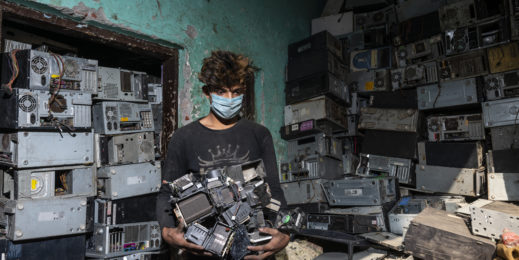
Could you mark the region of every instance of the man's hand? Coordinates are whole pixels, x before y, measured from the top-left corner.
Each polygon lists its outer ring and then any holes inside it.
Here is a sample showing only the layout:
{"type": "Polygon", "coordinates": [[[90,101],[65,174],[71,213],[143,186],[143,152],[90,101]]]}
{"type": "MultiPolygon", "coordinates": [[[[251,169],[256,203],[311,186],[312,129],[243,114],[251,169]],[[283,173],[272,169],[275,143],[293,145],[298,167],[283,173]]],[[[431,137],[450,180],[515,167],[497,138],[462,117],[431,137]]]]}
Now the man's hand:
{"type": "Polygon", "coordinates": [[[193,243],[188,242],[184,237],[184,228],[183,221],[179,221],[179,225],[175,228],[163,227],[162,232],[162,237],[168,244],[172,246],[188,252],[195,255],[201,255],[209,256],[213,255],[209,252],[205,251],[203,247],[193,243]]]}
{"type": "Polygon", "coordinates": [[[272,238],[267,244],[259,246],[249,246],[247,250],[256,251],[265,251],[259,255],[248,255],[243,259],[249,260],[264,259],[281,250],[288,244],[290,239],[289,235],[285,234],[281,232],[276,229],[270,228],[259,228],[260,232],[271,234],[272,238]]]}

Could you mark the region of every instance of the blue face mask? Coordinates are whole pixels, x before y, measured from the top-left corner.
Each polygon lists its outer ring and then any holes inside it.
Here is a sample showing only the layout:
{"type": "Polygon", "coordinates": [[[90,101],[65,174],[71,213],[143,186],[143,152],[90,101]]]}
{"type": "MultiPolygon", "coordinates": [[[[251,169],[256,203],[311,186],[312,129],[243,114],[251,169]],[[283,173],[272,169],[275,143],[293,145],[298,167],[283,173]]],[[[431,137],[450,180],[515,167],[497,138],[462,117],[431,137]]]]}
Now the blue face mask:
{"type": "Polygon", "coordinates": [[[235,117],[239,113],[242,106],[243,95],[236,97],[231,99],[219,96],[215,94],[211,94],[212,103],[211,104],[211,108],[214,113],[220,117],[224,119],[230,119],[235,117]]]}

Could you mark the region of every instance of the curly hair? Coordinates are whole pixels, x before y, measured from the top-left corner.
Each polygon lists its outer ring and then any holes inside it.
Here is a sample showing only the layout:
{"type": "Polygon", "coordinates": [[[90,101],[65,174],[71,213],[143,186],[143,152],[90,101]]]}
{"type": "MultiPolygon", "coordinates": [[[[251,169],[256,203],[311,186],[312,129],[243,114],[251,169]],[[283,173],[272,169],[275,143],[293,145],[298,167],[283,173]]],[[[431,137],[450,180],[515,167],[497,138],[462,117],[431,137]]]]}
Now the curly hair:
{"type": "Polygon", "coordinates": [[[234,53],[229,51],[216,50],[211,53],[211,56],[204,58],[202,68],[198,78],[204,85],[202,89],[205,94],[208,94],[219,88],[229,88],[236,85],[242,85],[246,87],[247,83],[254,78],[254,73],[260,69],[252,65],[252,61],[243,55],[234,53]]]}

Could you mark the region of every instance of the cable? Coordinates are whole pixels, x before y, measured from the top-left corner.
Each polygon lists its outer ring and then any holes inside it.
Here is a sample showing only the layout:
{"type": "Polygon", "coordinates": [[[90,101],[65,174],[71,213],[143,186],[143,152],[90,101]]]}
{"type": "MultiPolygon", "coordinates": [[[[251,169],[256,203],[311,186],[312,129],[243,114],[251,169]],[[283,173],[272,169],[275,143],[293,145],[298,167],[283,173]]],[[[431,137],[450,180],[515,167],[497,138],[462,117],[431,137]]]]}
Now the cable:
{"type": "Polygon", "coordinates": [[[8,62],[10,66],[11,72],[11,77],[8,83],[2,85],[2,88],[7,91],[10,96],[13,92],[12,85],[17,78],[19,74],[19,67],[16,55],[19,50],[15,49],[10,52],[8,62]]]}

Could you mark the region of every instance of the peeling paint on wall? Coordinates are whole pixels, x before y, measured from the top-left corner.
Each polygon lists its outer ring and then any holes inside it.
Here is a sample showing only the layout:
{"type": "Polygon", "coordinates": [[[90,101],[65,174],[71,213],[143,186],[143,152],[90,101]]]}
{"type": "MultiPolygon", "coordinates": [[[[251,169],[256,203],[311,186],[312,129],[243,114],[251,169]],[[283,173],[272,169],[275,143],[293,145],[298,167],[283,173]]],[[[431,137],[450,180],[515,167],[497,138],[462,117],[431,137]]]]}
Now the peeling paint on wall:
{"type": "MultiPolygon", "coordinates": [[[[319,16],[326,1],[310,0],[273,0],[253,1],[231,0],[208,1],[158,0],[153,1],[139,0],[130,0],[124,1],[112,0],[30,0],[36,3],[49,5],[85,21],[93,21],[182,45],[184,49],[179,61],[179,127],[208,113],[209,106],[200,89],[201,84],[196,78],[196,72],[200,70],[203,58],[209,55],[212,50],[219,49],[239,52],[249,56],[262,71],[256,82],[255,91],[256,100],[255,107],[257,120],[269,129],[273,137],[278,160],[285,158],[286,144],[280,137],[279,130],[283,123],[284,91],[284,70],[287,59],[287,45],[310,35],[310,19],[319,16]]],[[[15,2],[24,0],[10,0],[15,2]]]]}

